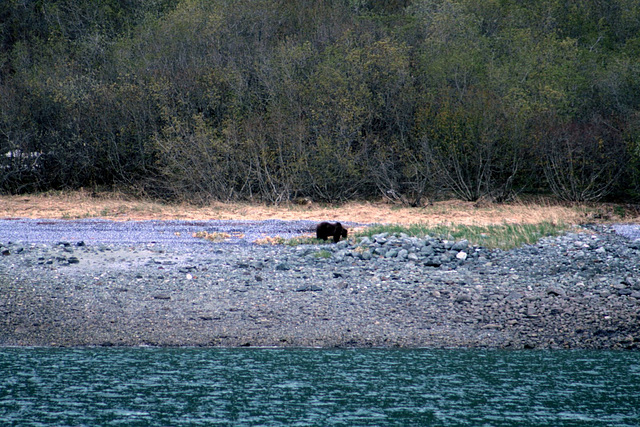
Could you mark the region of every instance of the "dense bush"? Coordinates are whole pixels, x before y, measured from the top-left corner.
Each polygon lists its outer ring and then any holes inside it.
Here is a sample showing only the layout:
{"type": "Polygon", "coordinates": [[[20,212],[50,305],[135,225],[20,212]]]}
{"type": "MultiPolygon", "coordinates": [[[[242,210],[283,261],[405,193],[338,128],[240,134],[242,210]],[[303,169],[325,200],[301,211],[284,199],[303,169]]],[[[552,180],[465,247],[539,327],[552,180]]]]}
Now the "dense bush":
{"type": "Polygon", "coordinates": [[[431,198],[450,194],[468,200],[506,200],[521,191],[552,192],[565,200],[597,200],[605,197],[640,198],[640,13],[636,0],[566,2],[555,0],[533,2],[450,0],[379,1],[373,0],[221,0],[171,0],[133,1],[53,0],[45,2],[8,0],[0,4],[0,192],[19,192],[87,186],[124,186],[160,197],[195,201],[251,199],[277,203],[302,197],[325,201],[380,197],[417,205],[431,198]]]}

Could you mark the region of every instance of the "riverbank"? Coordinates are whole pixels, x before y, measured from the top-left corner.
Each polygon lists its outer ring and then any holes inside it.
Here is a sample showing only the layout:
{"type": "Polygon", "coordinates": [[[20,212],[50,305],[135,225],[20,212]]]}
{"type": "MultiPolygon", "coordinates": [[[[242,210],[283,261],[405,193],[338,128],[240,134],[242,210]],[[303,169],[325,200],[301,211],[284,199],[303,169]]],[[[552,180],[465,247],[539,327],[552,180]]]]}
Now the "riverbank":
{"type": "MultiPolygon", "coordinates": [[[[66,241],[3,243],[0,265],[0,346],[173,346],[380,347],[430,347],[639,349],[640,341],[640,242],[615,232],[613,225],[577,229],[563,236],[543,239],[537,244],[507,251],[490,250],[439,240],[380,235],[365,242],[295,246],[218,243],[195,238],[192,245],[177,245],[138,238],[138,242],[95,242],[82,240],[82,232],[73,233],[74,221],[70,221],[66,241]]],[[[109,222],[118,236],[118,225],[131,227],[131,223],[109,222]]],[[[278,223],[286,229],[288,221],[278,223]]]]}

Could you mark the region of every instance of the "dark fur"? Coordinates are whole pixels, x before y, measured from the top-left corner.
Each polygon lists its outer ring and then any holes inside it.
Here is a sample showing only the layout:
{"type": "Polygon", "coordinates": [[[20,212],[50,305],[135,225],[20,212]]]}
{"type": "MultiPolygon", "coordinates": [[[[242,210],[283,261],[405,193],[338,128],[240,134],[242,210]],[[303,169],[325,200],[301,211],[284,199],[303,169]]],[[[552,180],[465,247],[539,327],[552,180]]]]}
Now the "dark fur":
{"type": "Polygon", "coordinates": [[[326,222],[321,222],[316,229],[317,239],[327,240],[332,235],[334,243],[338,243],[341,237],[347,238],[348,233],[347,229],[342,226],[340,222],[333,224],[326,222]]]}

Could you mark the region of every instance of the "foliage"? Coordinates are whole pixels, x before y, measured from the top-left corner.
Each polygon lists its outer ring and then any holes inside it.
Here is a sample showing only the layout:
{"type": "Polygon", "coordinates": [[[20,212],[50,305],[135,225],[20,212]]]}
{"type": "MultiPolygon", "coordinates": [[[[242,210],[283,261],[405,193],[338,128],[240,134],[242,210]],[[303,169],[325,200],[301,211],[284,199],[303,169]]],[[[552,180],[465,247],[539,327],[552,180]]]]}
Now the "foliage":
{"type": "Polygon", "coordinates": [[[118,186],[164,198],[197,201],[251,199],[280,203],[302,197],[328,202],[379,196],[415,206],[446,194],[469,200],[506,200],[519,191],[552,192],[566,200],[595,200],[607,197],[640,198],[640,10],[634,0],[537,1],[405,0],[294,0],[151,0],[146,2],[79,0],[24,1],[8,0],[0,4],[0,191],[13,193],[62,188],[118,186]]]}
{"type": "Polygon", "coordinates": [[[546,132],[540,132],[544,135],[540,156],[543,162],[543,171],[553,193],[562,199],[573,201],[586,201],[599,200],[612,191],[621,176],[628,161],[628,154],[626,144],[618,128],[609,123],[603,122],[601,118],[594,118],[588,123],[563,123],[557,126],[553,126],[546,132]]]}
{"type": "Polygon", "coordinates": [[[322,250],[315,252],[313,256],[317,258],[326,259],[331,257],[332,255],[333,254],[329,251],[325,250],[322,250]]]}

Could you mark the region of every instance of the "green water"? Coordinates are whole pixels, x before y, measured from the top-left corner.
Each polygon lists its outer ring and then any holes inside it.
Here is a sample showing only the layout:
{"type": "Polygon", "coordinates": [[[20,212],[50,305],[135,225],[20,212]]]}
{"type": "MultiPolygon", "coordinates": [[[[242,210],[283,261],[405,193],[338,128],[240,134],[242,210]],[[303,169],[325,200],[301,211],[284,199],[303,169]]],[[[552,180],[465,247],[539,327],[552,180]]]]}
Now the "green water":
{"type": "Polygon", "coordinates": [[[422,425],[523,426],[527,425],[640,426],[640,352],[550,351],[408,350],[161,349],[84,349],[0,348],[0,425],[30,426],[51,425],[80,426],[120,425],[132,426],[229,425],[303,426],[360,425],[422,425]]]}

